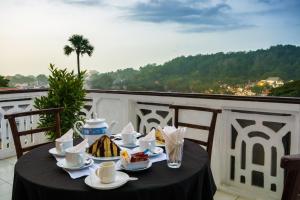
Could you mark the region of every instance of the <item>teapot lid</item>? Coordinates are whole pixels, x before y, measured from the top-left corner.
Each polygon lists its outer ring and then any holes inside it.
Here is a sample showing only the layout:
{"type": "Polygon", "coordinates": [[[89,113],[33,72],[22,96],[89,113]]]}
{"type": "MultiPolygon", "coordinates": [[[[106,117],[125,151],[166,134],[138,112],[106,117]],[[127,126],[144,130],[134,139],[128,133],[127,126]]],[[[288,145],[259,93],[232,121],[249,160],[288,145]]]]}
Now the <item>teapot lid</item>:
{"type": "Polygon", "coordinates": [[[101,123],[107,121],[103,118],[94,118],[86,120],[87,123],[93,123],[91,124],[101,123]]]}
{"type": "Polygon", "coordinates": [[[103,118],[97,118],[97,113],[95,112],[93,112],[93,118],[86,120],[87,123],[94,124],[101,123],[107,121],[103,118]]]}

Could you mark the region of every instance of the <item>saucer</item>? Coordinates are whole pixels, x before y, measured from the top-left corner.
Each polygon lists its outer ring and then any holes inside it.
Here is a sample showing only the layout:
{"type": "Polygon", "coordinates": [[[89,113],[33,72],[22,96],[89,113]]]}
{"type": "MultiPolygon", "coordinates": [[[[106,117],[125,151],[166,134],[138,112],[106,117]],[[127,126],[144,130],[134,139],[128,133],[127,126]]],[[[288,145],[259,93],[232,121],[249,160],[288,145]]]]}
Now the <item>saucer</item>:
{"type": "Polygon", "coordinates": [[[117,188],[122,186],[127,183],[130,179],[130,178],[126,173],[118,171],[116,171],[116,178],[114,182],[107,184],[101,183],[101,182],[98,176],[97,176],[93,173],[86,177],[84,181],[86,185],[90,186],[92,188],[102,190],[108,190],[117,188]]]}
{"type": "MultiPolygon", "coordinates": [[[[155,142],[155,146],[158,147],[165,147],[165,143],[161,142],[156,140],[155,142]]],[[[139,139],[137,142],[137,146],[139,146],[139,139]]]]}
{"type": "Polygon", "coordinates": [[[93,159],[87,159],[86,162],[88,163],[85,163],[81,166],[68,166],[67,161],[66,163],[66,159],[61,159],[63,160],[60,160],[56,163],[58,167],[69,170],[78,170],[83,169],[89,167],[94,164],[94,163],[93,159]]]}
{"type": "Polygon", "coordinates": [[[150,161],[149,159],[148,165],[146,167],[134,169],[127,169],[121,164],[121,160],[119,160],[116,164],[116,166],[119,166],[121,170],[129,171],[134,172],[141,171],[149,169],[152,165],[151,159],[150,161]]]}
{"type": "MultiPolygon", "coordinates": [[[[119,134],[115,134],[111,135],[115,138],[117,138],[121,139],[121,133],[117,133],[119,134]]],[[[142,134],[138,132],[136,132],[136,136],[138,139],[141,135],[142,137],[142,134]]]]}
{"type": "Polygon", "coordinates": [[[130,148],[134,148],[139,146],[137,142],[134,144],[125,144],[124,145],[123,140],[115,140],[114,142],[118,145],[124,147],[130,148]]]}
{"type": "Polygon", "coordinates": [[[56,156],[62,157],[65,156],[65,153],[61,153],[57,152],[56,148],[55,147],[50,149],[49,150],[48,152],[53,155],[56,156]]]}
{"type": "Polygon", "coordinates": [[[152,152],[151,152],[148,150],[147,152],[143,151],[142,151],[140,147],[136,147],[138,148],[134,148],[130,153],[132,154],[140,152],[146,152],[144,153],[148,154],[149,157],[152,157],[157,156],[163,153],[164,152],[163,148],[159,147],[155,147],[154,151],[152,152]]]}

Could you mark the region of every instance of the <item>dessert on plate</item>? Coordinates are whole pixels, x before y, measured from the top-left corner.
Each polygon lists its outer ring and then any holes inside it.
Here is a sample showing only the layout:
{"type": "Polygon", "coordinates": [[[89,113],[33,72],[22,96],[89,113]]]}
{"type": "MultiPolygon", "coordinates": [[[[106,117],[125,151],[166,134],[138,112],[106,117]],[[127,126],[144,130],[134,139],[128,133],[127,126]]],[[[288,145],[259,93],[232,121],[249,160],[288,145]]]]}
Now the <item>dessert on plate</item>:
{"type": "Polygon", "coordinates": [[[157,129],[156,128],[155,134],[156,142],[159,144],[165,144],[165,141],[161,132],[157,129]]]}
{"type": "Polygon", "coordinates": [[[149,161],[149,156],[143,152],[139,152],[134,154],[129,154],[126,150],[122,150],[121,155],[121,163],[123,167],[127,170],[134,170],[146,168],[149,164],[150,160],[149,161]]]}
{"type": "Polygon", "coordinates": [[[88,153],[95,157],[113,157],[120,156],[121,148],[106,135],[103,135],[98,139],[87,149],[87,153],[88,153]]]}

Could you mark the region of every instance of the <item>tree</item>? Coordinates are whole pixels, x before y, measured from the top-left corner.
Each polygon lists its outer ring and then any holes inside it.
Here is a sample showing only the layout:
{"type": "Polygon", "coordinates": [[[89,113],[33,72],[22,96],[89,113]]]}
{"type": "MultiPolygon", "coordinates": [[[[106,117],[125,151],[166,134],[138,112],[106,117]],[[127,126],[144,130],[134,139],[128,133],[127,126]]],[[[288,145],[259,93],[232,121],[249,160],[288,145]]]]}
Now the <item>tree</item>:
{"type": "MultiPolygon", "coordinates": [[[[49,87],[48,94],[35,99],[34,103],[34,107],[38,109],[43,109],[61,107],[65,108],[61,114],[61,127],[62,133],[66,133],[70,128],[72,128],[74,123],[79,120],[82,120],[80,113],[81,108],[84,106],[84,100],[86,93],[84,87],[84,79],[85,71],[81,72],[76,76],[73,71],[69,72],[65,69],[59,69],[54,66],[50,64],[50,70],[51,74],[48,79],[49,83],[49,87]]],[[[52,126],[54,121],[53,115],[41,115],[39,121],[38,125],[40,128],[52,126]]],[[[53,140],[55,138],[55,134],[52,130],[46,133],[49,138],[53,140]]]]}
{"type": "Polygon", "coordinates": [[[0,87],[8,87],[9,80],[8,80],[4,77],[0,75],[0,87]]]}
{"type": "Polygon", "coordinates": [[[88,39],[84,38],[82,35],[78,35],[76,34],[72,36],[71,36],[68,41],[71,43],[71,46],[67,45],[65,45],[64,50],[65,55],[69,56],[73,51],[76,52],[77,57],[77,61],[78,75],[80,74],[80,63],[79,56],[81,55],[88,54],[88,56],[91,56],[93,52],[94,48],[89,42],[88,39]]]}
{"type": "Polygon", "coordinates": [[[282,86],[277,88],[273,88],[270,93],[269,96],[277,96],[294,97],[300,97],[300,80],[296,80],[298,81],[289,82],[282,86]]]}
{"type": "Polygon", "coordinates": [[[36,78],[37,81],[39,86],[47,86],[48,84],[48,77],[47,76],[43,74],[39,74],[36,78]]]}

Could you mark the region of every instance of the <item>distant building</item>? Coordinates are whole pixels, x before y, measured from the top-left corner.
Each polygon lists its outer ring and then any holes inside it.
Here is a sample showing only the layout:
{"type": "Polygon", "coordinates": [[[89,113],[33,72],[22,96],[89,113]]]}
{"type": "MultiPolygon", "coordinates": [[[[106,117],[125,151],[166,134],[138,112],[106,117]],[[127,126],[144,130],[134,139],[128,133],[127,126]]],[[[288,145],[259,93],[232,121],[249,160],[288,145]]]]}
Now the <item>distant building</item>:
{"type": "Polygon", "coordinates": [[[281,77],[270,77],[266,79],[266,82],[273,87],[278,87],[284,85],[284,82],[279,78],[281,77]]]}
{"type": "Polygon", "coordinates": [[[29,84],[28,83],[24,83],[20,84],[22,83],[18,83],[14,85],[16,86],[15,87],[19,89],[28,89],[29,88],[29,84]]]}
{"type": "Polygon", "coordinates": [[[258,81],[256,85],[262,87],[266,86],[267,85],[272,86],[274,88],[279,87],[283,85],[284,85],[283,79],[282,81],[280,78],[281,77],[270,77],[265,80],[262,80],[258,81]]]}

